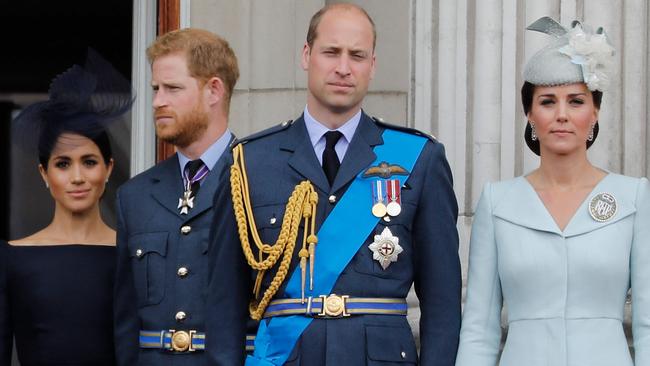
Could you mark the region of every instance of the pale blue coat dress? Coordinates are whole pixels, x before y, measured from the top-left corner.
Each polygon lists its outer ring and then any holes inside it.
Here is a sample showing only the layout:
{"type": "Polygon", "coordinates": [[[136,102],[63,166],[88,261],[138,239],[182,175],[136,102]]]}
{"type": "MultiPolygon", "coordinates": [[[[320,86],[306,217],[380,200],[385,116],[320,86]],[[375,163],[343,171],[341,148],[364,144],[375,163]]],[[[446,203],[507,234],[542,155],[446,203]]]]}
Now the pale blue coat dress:
{"type": "Polygon", "coordinates": [[[647,179],[632,178],[610,173],[600,181],[579,208],[563,232],[557,225],[528,181],[522,177],[485,186],[476,211],[471,236],[467,295],[456,366],[613,366],[650,365],[650,187],[647,179]],[[612,194],[618,203],[615,215],[607,222],[597,222],[589,214],[589,201],[602,191],[612,194]],[[631,358],[622,325],[627,291],[632,288],[633,327],[636,364],[631,358]],[[506,307],[509,330],[503,352],[499,360],[501,305],[506,307]]]}

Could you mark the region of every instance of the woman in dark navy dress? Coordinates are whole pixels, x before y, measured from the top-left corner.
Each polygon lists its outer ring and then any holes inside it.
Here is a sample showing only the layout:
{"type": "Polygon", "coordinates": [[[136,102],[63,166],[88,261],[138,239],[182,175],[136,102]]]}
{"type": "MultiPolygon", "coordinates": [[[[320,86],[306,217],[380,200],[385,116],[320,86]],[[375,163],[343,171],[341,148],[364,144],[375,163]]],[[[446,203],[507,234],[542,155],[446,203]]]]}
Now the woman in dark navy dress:
{"type": "MultiPolygon", "coordinates": [[[[100,213],[99,202],[114,166],[106,126],[129,109],[132,102],[129,83],[95,52],[90,51],[85,67],[74,66],[54,79],[50,87],[49,100],[30,106],[21,113],[15,122],[22,133],[38,137],[39,171],[55,202],[54,218],[47,227],[25,238],[0,243],[0,365],[10,365],[14,337],[21,366],[51,365],[100,366],[114,365],[112,314],[112,293],[114,270],[116,233],[103,220],[100,213]]],[[[29,139],[18,137],[23,144],[29,139]]]]}

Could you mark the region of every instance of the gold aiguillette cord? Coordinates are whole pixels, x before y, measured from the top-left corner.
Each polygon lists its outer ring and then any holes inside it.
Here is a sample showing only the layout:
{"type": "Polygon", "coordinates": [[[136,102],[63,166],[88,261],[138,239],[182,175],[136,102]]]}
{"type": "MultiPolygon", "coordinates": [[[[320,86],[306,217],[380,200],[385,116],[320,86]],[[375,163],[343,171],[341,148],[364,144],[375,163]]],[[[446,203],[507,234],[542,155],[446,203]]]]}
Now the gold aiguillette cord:
{"type": "Polygon", "coordinates": [[[304,231],[302,247],[299,253],[301,271],[302,299],[304,303],[307,256],[310,264],[310,289],[313,289],[313,279],[315,247],[317,240],[315,233],[315,218],[318,196],[310,182],[304,181],[298,184],[294,189],[286,205],[285,211],[279,236],[273,245],[263,243],[259,236],[253,213],[250,197],[244,158],[243,146],[239,144],[233,150],[234,163],[231,167],[230,181],[234,212],[238,228],[242,249],[249,265],[254,269],[258,271],[253,291],[255,295],[255,299],[259,299],[263,276],[266,270],[270,269],[282,258],[279,264],[277,272],[260,300],[253,300],[249,306],[250,317],[256,320],[261,319],[267,306],[287,276],[296,242],[301,219],[304,219],[304,231]],[[253,253],[249,239],[250,234],[258,250],[258,259],[253,253]],[[310,248],[305,248],[308,243],[310,248]]]}

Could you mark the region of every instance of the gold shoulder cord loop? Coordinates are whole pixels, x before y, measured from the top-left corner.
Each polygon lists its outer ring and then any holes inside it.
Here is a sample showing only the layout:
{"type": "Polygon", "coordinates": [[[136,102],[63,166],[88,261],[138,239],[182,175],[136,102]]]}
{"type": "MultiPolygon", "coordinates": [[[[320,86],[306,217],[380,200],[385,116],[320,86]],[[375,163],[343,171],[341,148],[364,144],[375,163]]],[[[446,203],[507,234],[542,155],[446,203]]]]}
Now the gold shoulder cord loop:
{"type": "Polygon", "coordinates": [[[244,158],[243,146],[239,144],[233,150],[234,163],[231,167],[231,191],[235,216],[242,249],[249,265],[258,272],[253,290],[255,297],[248,308],[252,319],[261,320],[267,306],[287,276],[302,219],[304,223],[304,231],[302,247],[299,252],[300,260],[302,287],[302,297],[304,302],[307,258],[310,264],[310,289],[313,288],[313,265],[317,238],[315,234],[315,218],[318,196],[310,182],[306,180],[296,186],[287,203],[279,236],[274,244],[264,244],[259,236],[251,205],[244,158]],[[261,299],[259,297],[262,281],[266,270],[271,269],[277,262],[282,257],[277,272],[273,278],[270,285],[265,291],[261,299]],[[258,259],[256,259],[249,241],[249,233],[258,250],[258,259]]]}

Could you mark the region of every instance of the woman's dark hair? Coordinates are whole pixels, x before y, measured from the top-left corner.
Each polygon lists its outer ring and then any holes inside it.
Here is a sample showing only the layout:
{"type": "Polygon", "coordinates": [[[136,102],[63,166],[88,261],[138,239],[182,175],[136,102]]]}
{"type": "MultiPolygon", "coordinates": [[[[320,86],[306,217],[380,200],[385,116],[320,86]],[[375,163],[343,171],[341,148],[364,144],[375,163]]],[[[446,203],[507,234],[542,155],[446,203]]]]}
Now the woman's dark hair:
{"type": "MultiPolygon", "coordinates": [[[[532,108],[533,96],[536,85],[535,85],[525,80],[521,90],[521,98],[525,116],[527,116],[532,108]]],[[[527,145],[536,155],[540,156],[540,145],[538,140],[532,140],[532,129],[529,121],[525,129],[525,140],[527,145]]],[[[591,91],[594,104],[597,109],[600,109],[603,95],[602,91],[591,91]]],[[[590,141],[585,142],[588,149],[596,139],[599,129],[598,121],[595,122],[594,129],[594,138],[590,141]]]]}
{"type": "Polygon", "coordinates": [[[69,133],[84,136],[94,142],[99,149],[105,164],[108,165],[112,157],[112,150],[107,132],[105,131],[100,131],[96,134],[89,134],[82,131],[63,131],[56,136],[53,141],[46,134],[42,134],[39,138],[38,153],[39,161],[45,171],[47,171],[49,159],[54,148],[60,137],[64,133],[69,133]]]}

